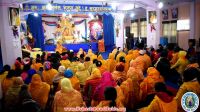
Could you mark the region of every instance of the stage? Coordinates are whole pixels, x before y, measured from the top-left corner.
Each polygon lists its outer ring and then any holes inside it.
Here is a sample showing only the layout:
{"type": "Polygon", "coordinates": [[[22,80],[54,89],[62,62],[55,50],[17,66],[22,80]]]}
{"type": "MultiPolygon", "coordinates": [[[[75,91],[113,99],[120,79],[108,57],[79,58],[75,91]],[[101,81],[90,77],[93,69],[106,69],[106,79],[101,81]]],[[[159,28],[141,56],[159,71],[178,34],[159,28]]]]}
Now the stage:
{"type": "MultiPolygon", "coordinates": [[[[63,46],[69,50],[73,50],[74,52],[78,52],[81,47],[84,51],[86,51],[87,52],[91,44],[92,51],[95,53],[98,52],[98,43],[96,42],[88,42],[90,43],[85,43],[71,44],[63,44],[63,46]]],[[[44,47],[44,51],[55,51],[56,45],[51,45],[45,44],[44,47]]]]}

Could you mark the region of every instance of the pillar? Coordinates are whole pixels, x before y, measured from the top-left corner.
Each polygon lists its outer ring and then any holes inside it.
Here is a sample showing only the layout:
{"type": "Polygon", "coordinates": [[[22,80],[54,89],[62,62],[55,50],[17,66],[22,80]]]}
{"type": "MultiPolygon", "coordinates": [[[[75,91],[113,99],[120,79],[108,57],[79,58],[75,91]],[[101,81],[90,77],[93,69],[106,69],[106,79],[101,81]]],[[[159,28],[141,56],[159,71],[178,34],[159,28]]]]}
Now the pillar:
{"type": "MultiPolygon", "coordinates": [[[[8,65],[12,65],[17,57],[22,57],[21,45],[20,38],[16,38],[13,36],[12,27],[11,25],[10,27],[9,20],[9,7],[18,7],[18,5],[13,4],[9,6],[8,5],[10,4],[2,4],[7,2],[7,0],[1,0],[0,3],[0,27],[1,25],[0,30],[0,37],[1,51],[2,55],[3,65],[8,64],[8,65]]],[[[18,29],[18,31],[20,34],[19,30],[19,26],[18,29]]]]}
{"type": "Polygon", "coordinates": [[[160,43],[160,24],[161,24],[160,20],[161,22],[160,17],[160,10],[151,8],[147,8],[146,12],[147,16],[146,15],[147,19],[147,47],[154,46],[152,47],[157,48],[159,43],[160,43]],[[156,30],[152,30],[151,32],[151,28],[152,24],[149,23],[149,16],[148,12],[151,11],[156,11],[157,17],[157,23],[153,24],[156,30]]]}
{"type": "Polygon", "coordinates": [[[195,14],[196,11],[195,6],[195,0],[191,2],[190,5],[190,18],[189,16],[190,20],[190,34],[189,39],[195,39],[195,17],[196,19],[195,14]]]}

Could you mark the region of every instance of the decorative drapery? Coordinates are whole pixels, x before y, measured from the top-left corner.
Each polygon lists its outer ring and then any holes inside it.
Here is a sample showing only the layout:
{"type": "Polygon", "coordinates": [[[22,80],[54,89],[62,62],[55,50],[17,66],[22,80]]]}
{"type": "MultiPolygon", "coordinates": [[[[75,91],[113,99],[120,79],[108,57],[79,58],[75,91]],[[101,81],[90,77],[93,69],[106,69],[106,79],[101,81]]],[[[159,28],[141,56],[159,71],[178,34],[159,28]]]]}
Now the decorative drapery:
{"type": "Polygon", "coordinates": [[[111,48],[112,49],[114,45],[114,19],[112,15],[111,14],[107,15],[108,14],[103,14],[103,26],[104,38],[104,42],[106,49],[111,48]]]}
{"type": "Polygon", "coordinates": [[[39,48],[41,48],[43,51],[44,47],[44,32],[42,24],[42,18],[39,14],[36,18],[33,14],[30,14],[28,15],[27,24],[34,39],[34,47],[39,48]]]}

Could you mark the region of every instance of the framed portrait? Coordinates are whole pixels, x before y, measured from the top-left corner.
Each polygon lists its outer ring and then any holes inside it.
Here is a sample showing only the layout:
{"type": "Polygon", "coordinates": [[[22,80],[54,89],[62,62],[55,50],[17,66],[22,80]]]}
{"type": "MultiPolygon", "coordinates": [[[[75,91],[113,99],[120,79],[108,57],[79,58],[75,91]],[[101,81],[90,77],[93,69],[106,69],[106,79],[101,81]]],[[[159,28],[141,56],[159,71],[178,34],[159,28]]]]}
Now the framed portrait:
{"type": "Polygon", "coordinates": [[[157,16],[156,11],[149,11],[148,14],[148,20],[150,24],[158,23],[157,22],[157,16]]]}
{"type": "Polygon", "coordinates": [[[178,17],[178,8],[173,8],[171,9],[172,15],[172,19],[177,19],[178,17]]]}
{"type": "Polygon", "coordinates": [[[167,20],[168,18],[168,10],[163,10],[162,13],[163,20],[167,20]]]}
{"type": "Polygon", "coordinates": [[[19,8],[15,8],[11,7],[9,9],[9,22],[11,26],[20,26],[20,19],[19,8]]]}

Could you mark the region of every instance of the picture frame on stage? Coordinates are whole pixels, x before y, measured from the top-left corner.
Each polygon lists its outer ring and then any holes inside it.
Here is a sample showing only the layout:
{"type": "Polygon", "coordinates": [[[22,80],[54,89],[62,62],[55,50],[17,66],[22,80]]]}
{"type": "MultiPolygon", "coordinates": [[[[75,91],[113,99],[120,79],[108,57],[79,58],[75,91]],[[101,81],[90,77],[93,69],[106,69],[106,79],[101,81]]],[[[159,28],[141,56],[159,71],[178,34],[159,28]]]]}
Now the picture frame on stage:
{"type": "Polygon", "coordinates": [[[173,8],[171,9],[172,15],[172,19],[177,19],[178,17],[178,8],[173,8]]]}
{"type": "Polygon", "coordinates": [[[17,8],[9,7],[9,22],[10,26],[20,26],[20,16],[19,11],[20,13],[19,8],[17,8]]]}
{"type": "Polygon", "coordinates": [[[167,20],[168,18],[168,10],[163,10],[162,13],[163,20],[167,20]]]}
{"type": "Polygon", "coordinates": [[[157,16],[156,11],[148,11],[148,20],[150,24],[154,24],[157,23],[157,16]]]}

